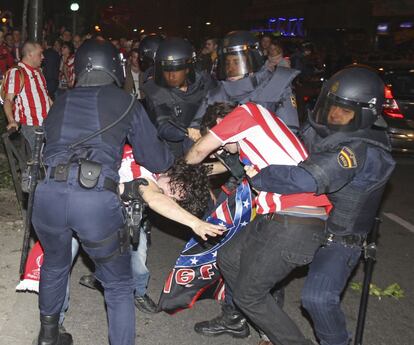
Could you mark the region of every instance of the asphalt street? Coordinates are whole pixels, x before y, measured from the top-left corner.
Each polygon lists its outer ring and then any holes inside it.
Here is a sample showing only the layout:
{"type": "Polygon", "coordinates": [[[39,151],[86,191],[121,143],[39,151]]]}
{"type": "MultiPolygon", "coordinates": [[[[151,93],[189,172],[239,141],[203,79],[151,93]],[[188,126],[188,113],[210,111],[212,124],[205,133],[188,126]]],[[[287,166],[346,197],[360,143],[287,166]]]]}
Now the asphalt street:
{"type": "MultiPolygon", "coordinates": [[[[382,221],[378,250],[378,260],[374,269],[373,283],[382,289],[394,283],[398,283],[404,291],[404,297],[399,299],[388,297],[370,297],[363,345],[414,345],[414,251],[414,186],[413,181],[414,159],[401,157],[384,199],[381,215],[382,221]]],[[[14,289],[18,281],[18,267],[22,237],[22,223],[17,211],[12,191],[0,189],[0,345],[24,345],[31,344],[39,329],[37,302],[37,295],[32,293],[16,293],[14,289]]],[[[145,345],[170,344],[188,345],[193,344],[208,345],[256,344],[259,340],[254,330],[249,338],[240,340],[225,336],[216,338],[199,337],[193,330],[193,323],[216,316],[221,309],[214,300],[196,302],[194,309],[182,311],[172,316],[164,313],[148,315],[137,312],[136,330],[137,334],[136,343],[145,345]]],[[[77,260],[72,272],[71,293],[71,306],[65,321],[65,328],[72,333],[75,344],[90,345],[98,345],[107,344],[107,328],[105,308],[102,294],[78,285],[79,277],[89,272],[87,261],[81,256],[77,260]]],[[[177,237],[172,229],[165,231],[154,229],[153,234],[153,244],[149,251],[149,266],[152,274],[149,291],[153,298],[157,300],[167,274],[184,244],[182,233],[177,237]]],[[[287,286],[285,308],[307,336],[314,339],[311,323],[305,312],[300,308],[300,293],[307,270],[302,268],[293,274],[287,286]]],[[[359,303],[359,293],[348,287],[343,296],[343,307],[347,316],[350,331],[354,333],[359,303]]],[[[363,278],[362,264],[352,277],[350,282],[362,282],[363,278]]]]}

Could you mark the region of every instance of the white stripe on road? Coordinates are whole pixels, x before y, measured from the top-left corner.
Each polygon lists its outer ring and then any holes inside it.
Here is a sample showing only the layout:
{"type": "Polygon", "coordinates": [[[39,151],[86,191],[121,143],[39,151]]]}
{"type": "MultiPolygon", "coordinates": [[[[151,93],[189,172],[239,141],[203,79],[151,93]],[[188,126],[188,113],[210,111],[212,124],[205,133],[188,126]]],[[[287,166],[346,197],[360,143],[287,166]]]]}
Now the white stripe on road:
{"type": "Polygon", "coordinates": [[[392,220],[400,225],[409,231],[413,233],[414,233],[414,225],[398,216],[392,213],[384,213],[386,212],[382,213],[388,218],[392,220]]]}

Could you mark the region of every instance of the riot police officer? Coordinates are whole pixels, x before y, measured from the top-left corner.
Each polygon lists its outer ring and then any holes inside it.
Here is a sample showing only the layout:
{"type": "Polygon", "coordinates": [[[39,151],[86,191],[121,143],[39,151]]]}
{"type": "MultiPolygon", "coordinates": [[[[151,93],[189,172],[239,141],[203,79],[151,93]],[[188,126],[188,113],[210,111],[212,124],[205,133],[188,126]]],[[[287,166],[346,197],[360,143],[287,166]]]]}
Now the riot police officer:
{"type": "Polygon", "coordinates": [[[59,313],[62,307],[71,263],[71,237],[75,231],[84,249],[96,265],[96,276],[104,287],[109,325],[109,340],[111,344],[132,345],[135,340],[134,290],[132,279],[129,241],[124,224],[124,217],[117,192],[119,178],[118,169],[120,165],[124,143],[127,138],[133,148],[135,159],[152,171],[164,172],[172,165],[173,158],[166,145],[157,138],[156,132],[141,104],[114,84],[121,85],[124,77],[117,51],[109,42],[88,39],[77,51],[75,60],[76,86],[56,101],[45,124],[46,144],[42,158],[47,167],[46,178],[37,186],[33,214],[33,224],[44,250],[44,261],[41,271],[39,302],[41,327],[37,345],[63,345],[72,344],[71,335],[59,332],[58,323],[59,313]]]}
{"type": "MultiPolygon", "coordinates": [[[[148,80],[144,86],[144,91],[147,96],[147,109],[152,120],[157,124],[159,136],[167,141],[175,156],[179,157],[183,155],[187,147],[191,146],[191,142],[182,129],[188,129],[192,121],[197,110],[208,91],[213,85],[211,78],[205,73],[202,74],[195,71],[194,67],[195,57],[195,53],[190,43],[182,38],[176,38],[172,37],[165,40],[160,44],[155,56],[154,75],[154,79],[148,80]]],[[[194,135],[194,131],[191,127],[188,134],[193,139],[197,139],[194,135]]]]}
{"type": "MultiPolygon", "coordinates": [[[[361,255],[361,247],[372,226],[387,182],[395,166],[381,113],[384,100],[384,84],[375,72],[362,66],[353,66],[338,72],[324,85],[315,108],[302,132],[302,136],[309,153],[308,159],[294,167],[274,165],[264,169],[258,174],[251,167],[248,171],[253,187],[259,190],[280,193],[310,192],[318,194],[326,193],[334,207],[326,220],[326,237],[324,243],[314,255],[302,294],[302,302],[312,319],[317,337],[323,345],[345,345],[349,343],[350,335],[346,328],[345,316],[340,307],[340,296],[361,255]]],[[[227,282],[238,290],[234,292],[236,302],[249,318],[265,331],[273,344],[287,344],[292,342],[283,342],[277,332],[279,321],[274,316],[277,309],[274,305],[263,305],[258,302],[257,290],[252,294],[247,285],[240,285],[233,268],[239,265],[241,272],[247,273],[246,268],[240,268],[239,257],[234,257],[230,251],[226,249],[219,254],[218,263],[227,282]]],[[[297,344],[308,344],[305,339],[296,332],[297,344]]]]}
{"type": "Polygon", "coordinates": [[[272,68],[264,64],[264,60],[257,40],[249,31],[232,31],[225,36],[219,50],[218,57],[217,75],[220,80],[215,88],[210,91],[199,108],[190,127],[198,128],[208,106],[220,102],[228,102],[242,104],[249,102],[259,104],[276,113],[292,130],[297,131],[299,126],[298,116],[296,108],[296,99],[292,92],[291,85],[292,80],[298,75],[299,71],[283,67],[272,68]]]}

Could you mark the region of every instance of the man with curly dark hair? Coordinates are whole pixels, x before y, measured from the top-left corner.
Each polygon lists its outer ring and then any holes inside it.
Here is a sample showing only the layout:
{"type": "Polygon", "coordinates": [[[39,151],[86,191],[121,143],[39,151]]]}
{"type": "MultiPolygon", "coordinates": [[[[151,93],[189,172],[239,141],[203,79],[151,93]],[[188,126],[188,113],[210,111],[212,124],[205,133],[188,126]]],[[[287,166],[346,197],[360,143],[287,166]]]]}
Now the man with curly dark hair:
{"type": "MultiPolygon", "coordinates": [[[[119,174],[121,183],[120,192],[122,200],[127,203],[131,200],[142,198],[149,208],[161,215],[191,228],[196,235],[200,236],[203,240],[207,240],[207,236],[216,236],[222,234],[223,228],[203,221],[198,218],[204,213],[210,197],[208,178],[209,168],[202,164],[192,165],[187,165],[183,159],[177,160],[173,166],[164,174],[154,174],[138,164],[134,159],[132,148],[126,144],[119,174]],[[147,185],[140,183],[139,179],[144,179],[147,185]]],[[[146,265],[147,253],[147,240],[145,232],[141,228],[139,247],[131,252],[131,260],[135,290],[135,306],[144,313],[157,313],[157,306],[147,293],[147,288],[149,280],[149,271],[146,265]]],[[[93,274],[81,277],[81,284],[91,288],[97,288],[97,282],[93,274]]]]}

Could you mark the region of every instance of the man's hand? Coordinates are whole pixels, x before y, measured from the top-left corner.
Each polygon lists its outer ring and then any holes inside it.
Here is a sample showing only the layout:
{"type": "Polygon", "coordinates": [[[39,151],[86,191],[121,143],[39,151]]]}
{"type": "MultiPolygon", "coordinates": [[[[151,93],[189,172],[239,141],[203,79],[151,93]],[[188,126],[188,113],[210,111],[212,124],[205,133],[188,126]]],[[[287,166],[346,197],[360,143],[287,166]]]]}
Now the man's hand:
{"type": "Polygon", "coordinates": [[[195,128],[187,128],[188,133],[188,137],[195,142],[201,138],[200,130],[195,128]]]}
{"type": "Polygon", "coordinates": [[[15,121],[14,120],[10,122],[9,123],[6,127],[7,131],[13,130],[13,128],[16,132],[18,130],[19,124],[15,121]]]}
{"type": "Polygon", "coordinates": [[[215,225],[197,219],[197,220],[193,226],[191,226],[192,230],[205,241],[207,240],[207,235],[212,237],[216,237],[218,235],[222,235],[226,229],[223,226],[215,225]]]}
{"type": "Polygon", "coordinates": [[[247,176],[251,178],[252,178],[258,174],[258,171],[253,167],[255,166],[250,165],[246,166],[244,166],[244,170],[245,170],[247,176]]]}

